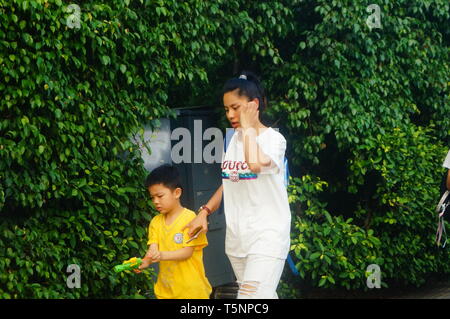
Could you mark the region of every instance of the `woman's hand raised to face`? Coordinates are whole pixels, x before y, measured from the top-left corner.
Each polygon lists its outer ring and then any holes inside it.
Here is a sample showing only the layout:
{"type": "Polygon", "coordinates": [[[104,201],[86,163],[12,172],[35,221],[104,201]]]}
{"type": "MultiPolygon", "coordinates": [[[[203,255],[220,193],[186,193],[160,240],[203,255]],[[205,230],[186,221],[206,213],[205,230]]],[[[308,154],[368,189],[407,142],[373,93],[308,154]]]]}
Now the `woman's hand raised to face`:
{"type": "Polygon", "coordinates": [[[255,101],[251,101],[244,105],[242,106],[240,116],[240,124],[242,128],[242,129],[253,128],[254,128],[258,127],[259,121],[259,114],[258,105],[255,101]]]}

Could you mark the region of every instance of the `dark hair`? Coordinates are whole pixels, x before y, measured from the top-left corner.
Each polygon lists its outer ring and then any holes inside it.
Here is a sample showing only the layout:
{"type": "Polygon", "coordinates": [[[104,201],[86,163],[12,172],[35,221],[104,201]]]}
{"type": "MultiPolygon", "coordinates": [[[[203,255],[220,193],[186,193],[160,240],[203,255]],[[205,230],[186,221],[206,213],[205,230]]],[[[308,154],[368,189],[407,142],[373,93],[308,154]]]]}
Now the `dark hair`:
{"type": "Polygon", "coordinates": [[[177,168],[172,165],[168,164],[164,164],[156,168],[150,172],[146,179],[145,184],[146,189],[152,185],[161,184],[170,189],[174,191],[177,187],[182,189],[180,176],[177,168]]]}
{"type": "Polygon", "coordinates": [[[249,71],[242,71],[238,76],[230,79],[226,82],[222,90],[222,96],[226,93],[233,91],[237,89],[237,94],[240,96],[246,96],[250,100],[258,97],[259,103],[259,110],[261,115],[267,106],[267,99],[265,95],[264,89],[258,77],[253,73],[249,71]],[[240,76],[244,76],[247,78],[240,78],[240,76]]]}

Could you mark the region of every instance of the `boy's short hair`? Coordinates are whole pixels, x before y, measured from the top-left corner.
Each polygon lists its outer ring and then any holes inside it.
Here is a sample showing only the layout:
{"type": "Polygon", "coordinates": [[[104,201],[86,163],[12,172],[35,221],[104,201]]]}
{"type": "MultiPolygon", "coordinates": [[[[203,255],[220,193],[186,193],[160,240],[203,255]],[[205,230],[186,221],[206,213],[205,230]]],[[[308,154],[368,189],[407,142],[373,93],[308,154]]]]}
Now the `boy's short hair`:
{"type": "Polygon", "coordinates": [[[177,168],[172,165],[168,164],[164,164],[156,168],[150,172],[146,179],[145,184],[146,189],[153,185],[161,184],[170,189],[174,191],[177,187],[182,189],[180,175],[177,168]]]}

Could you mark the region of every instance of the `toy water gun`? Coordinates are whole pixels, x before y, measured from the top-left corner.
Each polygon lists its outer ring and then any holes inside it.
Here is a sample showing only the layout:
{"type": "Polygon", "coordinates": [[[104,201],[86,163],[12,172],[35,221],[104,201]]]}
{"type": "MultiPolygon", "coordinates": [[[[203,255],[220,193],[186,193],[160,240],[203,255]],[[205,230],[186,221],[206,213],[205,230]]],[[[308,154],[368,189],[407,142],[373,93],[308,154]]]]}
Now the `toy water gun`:
{"type": "Polygon", "coordinates": [[[114,271],[117,273],[122,271],[129,270],[137,269],[142,263],[142,259],[140,258],[133,257],[128,260],[125,261],[121,264],[117,265],[114,267],[114,271]]]}

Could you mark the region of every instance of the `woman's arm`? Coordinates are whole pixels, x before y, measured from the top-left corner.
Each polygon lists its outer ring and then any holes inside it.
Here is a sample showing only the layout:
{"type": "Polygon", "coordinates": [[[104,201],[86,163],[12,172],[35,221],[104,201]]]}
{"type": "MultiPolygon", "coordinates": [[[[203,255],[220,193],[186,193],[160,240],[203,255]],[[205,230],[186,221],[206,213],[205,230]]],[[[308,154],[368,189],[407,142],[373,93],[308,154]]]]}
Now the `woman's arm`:
{"type": "MultiPolygon", "coordinates": [[[[193,236],[196,229],[201,228],[201,232],[207,232],[208,228],[207,218],[208,214],[207,210],[202,209],[193,220],[184,227],[183,230],[187,228],[189,229],[188,234],[191,238],[193,236]]],[[[222,200],[223,190],[223,185],[221,185],[206,204],[206,205],[211,211],[211,213],[217,210],[220,206],[222,200]]]]}
{"type": "Polygon", "coordinates": [[[243,138],[244,152],[245,160],[250,170],[254,173],[260,173],[263,167],[273,165],[272,160],[267,155],[263,153],[256,140],[257,134],[256,129],[252,128],[243,129],[243,138]]]}
{"type": "MultiPolygon", "coordinates": [[[[220,185],[216,191],[210,199],[206,204],[205,206],[207,206],[211,211],[212,212],[216,211],[220,206],[222,200],[223,190],[223,185],[220,185]]],[[[204,210],[202,210],[203,213],[203,211],[207,212],[204,210]]]]}
{"type": "Polygon", "coordinates": [[[249,102],[243,106],[240,115],[240,120],[243,136],[243,143],[245,160],[250,170],[254,173],[260,173],[263,167],[275,165],[269,156],[263,153],[256,140],[258,133],[257,134],[258,127],[260,127],[258,104],[254,101],[249,102]]]}

